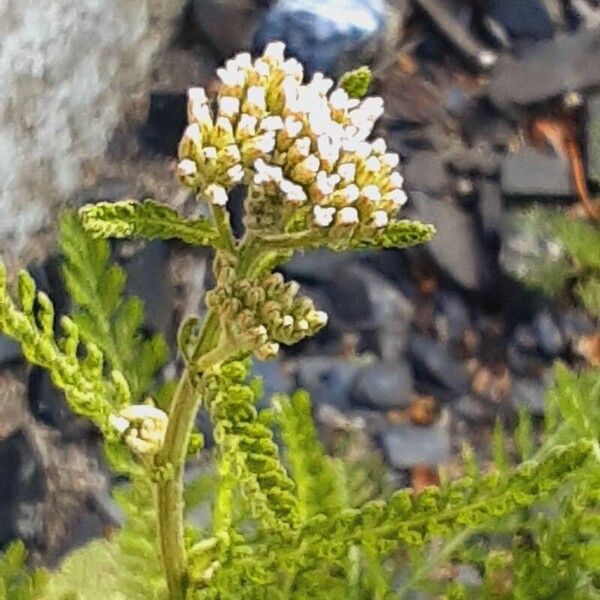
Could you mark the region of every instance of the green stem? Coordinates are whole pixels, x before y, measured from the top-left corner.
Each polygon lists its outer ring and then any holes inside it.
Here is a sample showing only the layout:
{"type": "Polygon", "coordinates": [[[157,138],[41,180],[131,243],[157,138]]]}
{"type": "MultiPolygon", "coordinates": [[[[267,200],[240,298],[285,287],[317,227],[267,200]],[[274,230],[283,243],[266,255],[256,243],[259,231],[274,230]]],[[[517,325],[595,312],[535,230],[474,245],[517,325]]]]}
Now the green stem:
{"type": "MultiPolygon", "coordinates": [[[[171,600],[183,600],[185,593],[186,563],[184,537],[183,510],[183,477],[185,460],[196,413],[199,407],[200,398],[194,386],[190,370],[187,366],[181,376],[171,406],[168,425],[163,448],[156,461],[157,466],[170,467],[171,475],[168,479],[157,484],[157,513],[161,554],[171,600]]],[[[198,360],[204,355],[209,355],[218,342],[219,326],[217,314],[209,311],[193,357],[198,360]]]]}

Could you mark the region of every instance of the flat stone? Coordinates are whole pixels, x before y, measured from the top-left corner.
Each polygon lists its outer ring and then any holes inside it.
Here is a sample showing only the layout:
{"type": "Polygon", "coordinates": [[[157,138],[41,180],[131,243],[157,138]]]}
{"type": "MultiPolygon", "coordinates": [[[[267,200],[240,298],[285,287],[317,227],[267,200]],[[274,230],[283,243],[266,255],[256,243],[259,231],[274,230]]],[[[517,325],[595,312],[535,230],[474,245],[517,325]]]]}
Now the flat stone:
{"type": "Polygon", "coordinates": [[[451,439],[447,419],[442,418],[437,424],[427,427],[417,426],[407,423],[390,428],[382,434],[382,443],[387,460],[392,467],[398,469],[409,468],[419,464],[434,466],[445,463],[449,460],[451,451],[451,439]]]}
{"type": "Polygon", "coordinates": [[[511,398],[514,408],[525,407],[533,416],[543,416],[545,409],[545,397],[547,389],[546,385],[541,381],[529,379],[516,379],[513,383],[511,398]]]}
{"type": "Polygon", "coordinates": [[[431,198],[421,193],[412,193],[411,197],[412,205],[409,210],[410,216],[427,223],[431,223],[436,227],[437,233],[426,246],[426,251],[430,252],[440,268],[444,272],[459,285],[470,290],[482,290],[490,281],[490,267],[483,241],[474,221],[473,216],[456,204],[431,198]]]}
{"type": "Polygon", "coordinates": [[[361,364],[337,358],[324,356],[316,356],[314,357],[305,357],[297,360],[292,365],[295,373],[298,387],[306,389],[311,395],[312,401],[316,404],[330,404],[339,409],[346,409],[350,407],[350,399],[355,380],[361,364]]]}
{"type": "Polygon", "coordinates": [[[588,97],[587,104],[586,138],[587,152],[587,171],[588,177],[598,183],[600,183],[600,94],[588,97]]]}
{"type": "Polygon", "coordinates": [[[433,340],[418,334],[414,334],[410,336],[408,347],[408,356],[414,368],[416,379],[439,385],[459,396],[468,393],[470,389],[470,380],[465,365],[452,357],[444,346],[437,343],[433,340]]]}
{"type": "Polygon", "coordinates": [[[365,405],[375,409],[384,410],[405,408],[409,405],[414,392],[412,372],[408,364],[401,362],[387,363],[377,361],[361,369],[354,383],[352,394],[354,400],[357,405],[365,405]]]}
{"type": "Polygon", "coordinates": [[[216,49],[222,59],[227,59],[237,52],[251,49],[253,35],[263,11],[259,10],[257,3],[252,0],[193,0],[192,5],[193,19],[201,34],[210,45],[216,49]]]}
{"type": "Polygon", "coordinates": [[[572,196],[574,191],[570,166],[566,159],[557,155],[539,151],[530,147],[526,147],[516,152],[508,154],[503,161],[501,169],[501,187],[504,194],[510,196],[560,198],[572,196]]]}
{"type": "Polygon", "coordinates": [[[450,179],[446,169],[445,163],[441,155],[435,152],[429,151],[422,151],[414,153],[404,165],[403,171],[406,182],[406,188],[409,190],[435,194],[442,194],[448,191],[450,184],[450,179]]]}
{"type": "Polygon", "coordinates": [[[551,40],[535,44],[520,58],[508,56],[501,60],[494,71],[488,90],[489,98],[500,108],[509,110],[519,107],[525,107],[547,101],[571,92],[581,92],[600,86],[600,62],[597,55],[600,50],[600,27],[586,29],[581,29],[573,34],[560,34],[551,40]]]}
{"type": "Polygon", "coordinates": [[[411,300],[399,289],[378,273],[361,265],[352,265],[339,273],[326,290],[335,308],[336,317],[344,324],[347,330],[367,333],[372,332],[377,338],[377,344],[380,355],[384,360],[395,361],[402,353],[406,345],[407,334],[414,310],[411,300]]]}
{"type": "Polygon", "coordinates": [[[0,365],[4,365],[18,360],[22,357],[20,347],[15,341],[1,334],[0,335],[0,365]]]}
{"type": "Polygon", "coordinates": [[[353,260],[354,256],[347,253],[342,253],[324,249],[317,249],[301,253],[295,253],[291,260],[282,265],[281,270],[290,277],[296,278],[307,281],[324,282],[330,281],[353,260]]]}
{"type": "Polygon", "coordinates": [[[539,347],[544,354],[549,357],[557,357],[566,349],[567,343],[562,333],[557,320],[549,311],[542,311],[535,316],[532,323],[539,347]]]}
{"type": "Polygon", "coordinates": [[[514,38],[536,40],[543,40],[551,38],[554,33],[554,26],[546,5],[543,0],[489,0],[486,4],[486,14],[501,24],[509,35],[514,38]]]}
{"type": "Polygon", "coordinates": [[[457,294],[451,292],[443,291],[436,296],[436,301],[439,307],[440,312],[444,319],[447,336],[450,340],[460,340],[471,324],[471,320],[467,306],[462,298],[457,294]]]}
{"type": "Polygon", "coordinates": [[[278,40],[285,42],[289,53],[301,61],[309,72],[321,71],[330,75],[338,76],[348,70],[371,62],[384,51],[388,44],[390,35],[397,27],[397,13],[390,12],[384,0],[279,0],[266,14],[260,23],[254,41],[254,47],[258,52],[269,42],[278,40]]]}

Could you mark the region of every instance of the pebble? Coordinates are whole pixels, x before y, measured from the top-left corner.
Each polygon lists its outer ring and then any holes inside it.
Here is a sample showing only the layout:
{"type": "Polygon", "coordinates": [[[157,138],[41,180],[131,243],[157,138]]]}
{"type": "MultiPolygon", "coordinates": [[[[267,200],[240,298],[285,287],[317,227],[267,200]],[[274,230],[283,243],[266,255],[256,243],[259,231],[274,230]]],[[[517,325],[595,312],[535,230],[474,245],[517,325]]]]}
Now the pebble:
{"type": "Polygon", "coordinates": [[[352,396],[356,405],[363,405],[380,410],[399,409],[408,407],[414,392],[412,372],[408,364],[401,362],[388,363],[377,361],[363,368],[359,371],[352,390],[352,396]]]}

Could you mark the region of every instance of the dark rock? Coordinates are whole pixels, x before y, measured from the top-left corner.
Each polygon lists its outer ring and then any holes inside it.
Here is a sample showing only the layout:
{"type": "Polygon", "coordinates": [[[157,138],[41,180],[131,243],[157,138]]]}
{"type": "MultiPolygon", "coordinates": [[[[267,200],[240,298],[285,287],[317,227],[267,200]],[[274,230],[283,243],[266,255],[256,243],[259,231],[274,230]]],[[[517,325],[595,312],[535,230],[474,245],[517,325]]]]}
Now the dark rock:
{"type": "Polygon", "coordinates": [[[70,409],[67,403],[63,392],[54,386],[47,371],[37,367],[33,367],[30,372],[28,386],[28,399],[29,409],[34,418],[48,426],[60,431],[65,439],[74,439],[88,435],[94,428],[90,421],[75,415],[70,409]]]}
{"type": "Polygon", "coordinates": [[[485,423],[493,423],[497,414],[495,408],[484,400],[473,396],[469,394],[464,396],[452,403],[451,408],[453,414],[470,424],[477,425],[485,423]]]}
{"type": "Polygon", "coordinates": [[[221,59],[227,59],[237,52],[250,49],[253,36],[260,18],[264,11],[260,10],[259,3],[252,0],[193,0],[192,5],[193,19],[202,36],[218,53],[221,59]]]}
{"type": "Polygon", "coordinates": [[[482,226],[485,236],[489,242],[496,242],[502,227],[504,202],[501,189],[497,182],[490,179],[484,178],[478,182],[479,201],[478,208],[482,226]]]}
{"type": "Polygon", "coordinates": [[[586,140],[587,142],[587,171],[588,177],[596,182],[600,183],[600,94],[588,98],[587,103],[586,140]]]}
{"type": "Polygon", "coordinates": [[[267,362],[255,360],[252,366],[252,375],[262,378],[263,398],[267,403],[273,395],[277,393],[282,393],[286,394],[291,392],[293,388],[292,382],[281,361],[269,361],[267,362]]]}
{"type": "Polygon", "coordinates": [[[542,40],[551,38],[554,33],[554,26],[546,5],[543,0],[489,0],[486,4],[486,13],[493,19],[500,23],[511,37],[516,38],[535,40],[542,40]]]}
{"type": "Polygon", "coordinates": [[[395,361],[405,348],[407,332],[414,310],[411,301],[397,288],[379,274],[361,265],[352,265],[339,273],[326,290],[335,307],[337,317],[343,322],[349,331],[362,332],[371,332],[376,336],[379,353],[384,360],[395,361]]]}
{"type": "Polygon", "coordinates": [[[355,379],[360,368],[360,364],[341,359],[329,357],[304,357],[295,362],[294,366],[298,387],[305,389],[310,393],[314,404],[330,404],[339,409],[349,408],[351,395],[355,379]]]}
{"type": "Polygon", "coordinates": [[[126,294],[139,296],[144,302],[146,318],[146,324],[152,332],[160,332],[169,339],[172,333],[171,317],[173,308],[173,287],[170,283],[168,262],[169,256],[169,243],[159,241],[146,243],[141,249],[123,261],[123,266],[127,275],[126,294]]]}
{"type": "Polygon", "coordinates": [[[522,58],[508,57],[500,61],[494,72],[488,91],[491,100],[500,108],[510,110],[516,107],[524,107],[547,101],[571,92],[580,92],[600,85],[600,62],[597,58],[600,50],[600,27],[589,29],[582,29],[571,35],[560,34],[551,40],[534,44],[522,58]]]}
{"type": "Polygon", "coordinates": [[[501,185],[503,193],[509,196],[540,197],[563,197],[572,196],[574,192],[570,167],[568,161],[559,155],[541,152],[530,147],[526,147],[517,152],[508,154],[503,161],[501,172],[501,185]]]}
{"type": "Polygon", "coordinates": [[[392,427],[382,434],[382,443],[388,462],[393,468],[402,469],[421,464],[433,466],[447,462],[450,458],[451,446],[450,434],[447,417],[442,417],[436,425],[426,427],[418,426],[407,423],[392,427]]]}
{"type": "Polygon", "coordinates": [[[10,437],[0,440],[0,516],[0,547],[4,546],[8,541],[18,538],[29,544],[39,544],[43,538],[43,524],[40,507],[43,502],[45,494],[45,478],[43,466],[36,457],[36,453],[24,431],[20,430],[13,433],[10,437]]]}
{"type": "Polygon", "coordinates": [[[549,357],[555,357],[561,354],[566,349],[566,342],[562,334],[556,319],[547,311],[542,311],[535,316],[532,324],[540,350],[549,357]]]}
{"type": "Polygon", "coordinates": [[[596,326],[591,318],[584,310],[575,308],[569,308],[558,315],[562,336],[572,345],[577,344],[581,337],[592,334],[597,330],[596,326]]]}
{"type": "Polygon", "coordinates": [[[12,339],[0,334],[0,366],[19,360],[21,356],[20,346],[14,341],[12,339]]]}
{"type": "Polygon", "coordinates": [[[280,40],[286,43],[288,52],[302,62],[309,72],[321,71],[330,75],[338,76],[346,71],[371,62],[384,52],[397,27],[397,14],[388,10],[384,0],[280,0],[267,13],[260,23],[254,41],[254,48],[260,52],[268,42],[280,40]]]}
{"type": "Polygon", "coordinates": [[[90,203],[101,201],[116,201],[130,197],[134,195],[134,189],[131,182],[115,177],[102,179],[93,186],[80,190],[72,197],[71,202],[74,206],[78,207],[90,203]]]}
{"type": "Polygon", "coordinates": [[[150,155],[159,155],[176,156],[179,142],[187,123],[187,98],[185,93],[175,92],[153,92],[150,96],[150,105],[147,120],[140,132],[143,150],[150,155]]]}
{"type": "Polygon", "coordinates": [[[409,366],[405,363],[395,363],[374,362],[360,370],[354,384],[352,395],[357,405],[364,405],[381,410],[405,408],[409,405],[414,392],[412,372],[409,366]]]}
{"type": "Polygon", "coordinates": [[[409,339],[408,355],[413,365],[416,379],[422,379],[443,387],[458,396],[465,394],[470,390],[470,380],[464,364],[451,357],[447,349],[433,340],[417,334],[412,334],[409,339]]]}
{"type": "Polygon", "coordinates": [[[515,408],[524,407],[534,416],[543,416],[545,407],[546,384],[537,380],[525,379],[515,379],[513,383],[511,399],[512,403],[515,408]]]}
{"type": "Polygon", "coordinates": [[[354,256],[344,253],[336,252],[324,249],[319,249],[302,253],[295,253],[291,260],[282,265],[281,270],[290,277],[306,281],[325,282],[331,281],[339,271],[343,269],[353,260],[354,256]]]}
{"type": "Polygon", "coordinates": [[[495,175],[499,171],[501,159],[501,155],[496,152],[489,146],[489,142],[486,142],[472,148],[463,146],[456,150],[446,157],[446,161],[453,171],[460,174],[469,175],[482,175],[487,177],[495,175]]]}
{"type": "Polygon", "coordinates": [[[450,184],[450,179],[446,170],[445,164],[440,154],[430,151],[422,151],[420,152],[415,152],[405,164],[403,170],[406,182],[407,189],[436,195],[440,195],[448,191],[450,184]]]}
{"type": "Polygon", "coordinates": [[[411,216],[425,222],[434,224],[437,232],[426,248],[433,256],[440,268],[452,279],[458,284],[470,290],[482,291],[490,281],[491,275],[489,261],[483,241],[472,216],[456,204],[433,199],[421,193],[413,193],[411,197],[412,207],[409,211],[411,216]]]}
{"type": "Polygon", "coordinates": [[[451,340],[460,340],[471,324],[471,321],[468,309],[464,301],[458,294],[442,291],[437,295],[436,299],[445,321],[445,326],[447,337],[451,340]]]}
{"type": "Polygon", "coordinates": [[[512,337],[517,347],[526,351],[534,351],[538,345],[538,341],[535,329],[531,324],[518,324],[513,331],[512,337]]]}

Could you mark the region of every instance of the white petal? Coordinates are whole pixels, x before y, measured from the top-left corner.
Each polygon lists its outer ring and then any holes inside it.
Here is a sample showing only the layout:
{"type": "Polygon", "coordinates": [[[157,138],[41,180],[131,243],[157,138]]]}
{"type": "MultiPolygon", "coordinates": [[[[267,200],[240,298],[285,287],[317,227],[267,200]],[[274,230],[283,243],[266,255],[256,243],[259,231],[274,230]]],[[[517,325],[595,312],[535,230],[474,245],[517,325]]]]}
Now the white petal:
{"type": "Polygon", "coordinates": [[[385,195],[385,199],[391,201],[399,206],[403,206],[407,201],[407,196],[405,192],[398,188],[393,190],[385,195]]]}
{"type": "Polygon", "coordinates": [[[298,120],[293,117],[286,117],[285,122],[285,128],[287,135],[291,138],[295,138],[302,130],[303,126],[302,122],[298,120]]]}
{"type": "Polygon", "coordinates": [[[263,56],[270,58],[278,62],[283,62],[284,58],[285,44],[282,42],[272,42],[266,45],[263,56]]]}
{"type": "Polygon", "coordinates": [[[385,140],[382,138],[377,138],[377,139],[373,141],[372,145],[373,151],[379,154],[383,154],[386,152],[386,148],[387,148],[385,140]]]}
{"type": "Polygon", "coordinates": [[[374,211],[372,215],[373,221],[373,225],[378,228],[385,227],[388,223],[389,219],[387,213],[384,211],[380,210],[378,211],[374,211]]]}
{"type": "Polygon", "coordinates": [[[355,202],[359,198],[360,194],[359,188],[355,184],[351,184],[341,190],[346,200],[350,203],[355,202]]]}
{"type": "Polygon", "coordinates": [[[398,188],[402,187],[403,183],[404,183],[404,179],[400,173],[398,172],[392,172],[390,176],[390,182],[394,187],[398,188]]]}
{"type": "Polygon", "coordinates": [[[197,171],[197,166],[195,162],[189,159],[185,159],[180,161],[177,168],[177,171],[180,176],[189,176],[194,175],[197,171]]]}
{"type": "Polygon", "coordinates": [[[218,155],[217,150],[215,147],[210,146],[202,149],[202,152],[206,159],[211,160],[216,160],[218,155]]]}
{"type": "Polygon", "coordinates": [[[267,131],[276,131],[282,129],[284,125],[281,117],[277,116],[270,116],[263,119],[260,124],[261,129],[267,131]]]}
{"type": "Polygon", "coordinates": [[[358,223],[359,218],[358,217],[358,211],[353,207],[343,207],[338,213],[339,222],[342,224],[351,224],[358,223]]]}
{"type": "Polygon", "coordinates": [[[261,86],[250,86],[247,91],[247,100],[250,104],[262,109],[266,108],[266,103],[265,88],[261,86]]]}
{"type": "Polygon", "coordinates": [[[210,201],[214,205],[221,206],[225,206],[227,202],[228,198],[226,190],[222,186],[215,184],[210,184],[206,189],[206,194],[210,201]]]}
{"type": "Polygon", "coordinates": [[[240,108],[240,101],[238,98],[230,96],[224,96],[219,99],[219,113],[227,117],[231,117],[235,115],[239,112],[240,108]]]}
{"type": "Polygon", "coordinates": [[[393,168],[397,167],[399,163],[399,155],[396,153],[387,153],[382,156],[382,160],[388,167],[393,168]]]}
{"type": "Polygon", "coordinates": [[[349,182],[354,181],[356,174],[356,168],[355,164],[351,163],[345,163],[337,166],[337,172],[343,180],[349,182]]]}
{"type": "Polygon", "coordinates": [[[313,216],[316,224],[321,227],[327,227],[332,223],[335,212],[335,208],[331,207],[327,207],[315,206],[313,209],[313,216]]]}
{"type": "Polygon", "coordinates": [[[208,99],[204,87],[193,87],[188,89],[188,97],[190,101],[202,103],[207,103],[208,99]]]}
{"type": "Polygon", "coordinates": [[[263,77],[268,77],[270,73],[270,68],[268,64],[268,63],[261,59],[257,59],[254,63],[254,68],[258,74],[262,76],[263,77]]]}
{"type": "Polygon", "coordinates": [[[381,164],[378,158],[374,156],[371,156],[366,160],[365,165],[366,170],[370,172],[375,173],[379,172],[381,168],[381,164]]]}
{"type": "Polygon", "coordinates": [[[202,135],[198,123],[191,123],[185,130],[183,136],[191,141],[196,144],[200,144],[202,141],[202,135]]]}
{"type": "Polygon", "coordinates": [[[377,201],[381,200],[381,193],[379,189],[376,185],[366,185],[363,189],[362,187],[361,193],[369,200],[373,201],[377,201]]]}

